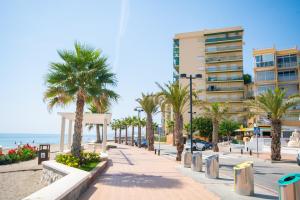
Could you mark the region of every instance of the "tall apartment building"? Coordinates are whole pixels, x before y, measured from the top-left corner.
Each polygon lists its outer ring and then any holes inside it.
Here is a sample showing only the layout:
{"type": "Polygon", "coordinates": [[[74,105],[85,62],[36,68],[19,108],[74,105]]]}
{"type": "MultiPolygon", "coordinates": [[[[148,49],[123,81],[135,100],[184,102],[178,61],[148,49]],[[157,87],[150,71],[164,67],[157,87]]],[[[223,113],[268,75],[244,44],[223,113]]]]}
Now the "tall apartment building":
{"type": "MultiPolygon", "coordinates": [[[[174,75],[173,73],[174,80],[179,80],[180,84],[185,86],[185,85],[189,84],[188,80],[179,78],[179,74],[202,74],[202,79],[193,79],[193,89],[202,91],[201,92],[198,97],[201,100],[212,102],[230,102],[230,112],[233,118],[238,118],[237,114],[243,112],[242,101],[244,97],[243,66],[243,27],[231,27],[229,28],[216,29],[176,34],[173,40],[174,75]]],[[[187,108],[183,116],[185,123],[189,123],[188,112],[187,108]]]]}
{"type": "MultiPolygon", "coordinates": [[[[299,94],[300,88],[300,76],[299,72],[300,68],[300,51],[296,48],[287,49],[283,50],[277,50],[274,48],[269,48],[267,49],[253,50],[254,62],[254,74],[255,78],[254,83],[255,96],[256,96],[264,92],[268,89],[273,89],[276,87],[286,90],[286,96],[289,96],[293,94],[299,94]]],[[[283,134],[286,134],[286,136],[295,129],[299,129],[300,125],[299,117],[300,113],[300,105],[292,108],[288,114],[284,117],[283,122],[283,134]]],[[[259,122],[260,124],[266,123],[266,120],[261,119],[259,122]]]]}

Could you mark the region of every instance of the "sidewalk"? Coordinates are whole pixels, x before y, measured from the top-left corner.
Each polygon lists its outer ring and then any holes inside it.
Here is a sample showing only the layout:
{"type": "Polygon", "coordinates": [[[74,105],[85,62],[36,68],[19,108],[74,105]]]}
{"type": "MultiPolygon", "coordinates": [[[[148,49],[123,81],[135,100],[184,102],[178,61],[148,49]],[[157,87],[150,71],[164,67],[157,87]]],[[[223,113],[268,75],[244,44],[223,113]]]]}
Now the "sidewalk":
{"type": "Polygon", "coordinates": [[[109,150],[109,168],[91,184],[89,188],[81,197],[82,200],[90,199],[99,200],[97,199],[114,200],[130,200],[134,199],[145,200],[155,199],[186,200],[195,199],[199,200],[204,199],[220,199],[219,197],[205,189],[204,186],[189,177],[185,176],[176,169],[176,163],[164,157],[155,156],[153,152],[149,152],[144,149],[140,149],[123,145],[118,145],[118,148],[109,150]]]}
{"type": "MultiPolygon", "coordinates": [[[[250,156],[250,150],[248,151],[243,150],[243,154],[241,154],[241,150],[239,149],[232,149],[231,153],[229,150],[230,147],[229,146],[225,146],[219,145],[219,148],[220,152],[224,152],[224,154],[229,154],[240,155],[241,157],[245,157],[257,159],[264,161],[267,161],[271,162],[270,153],[271,152],[260,152],[258,156],[257,157],[257,153],[254,151],[252,151],[252,156],[250,156]]],[[[281,159],[280,163],[295,163],[296,165],[296,155],[292,154],[288,154],[282,153],[281,154],[282,159],[281,159]]]]}

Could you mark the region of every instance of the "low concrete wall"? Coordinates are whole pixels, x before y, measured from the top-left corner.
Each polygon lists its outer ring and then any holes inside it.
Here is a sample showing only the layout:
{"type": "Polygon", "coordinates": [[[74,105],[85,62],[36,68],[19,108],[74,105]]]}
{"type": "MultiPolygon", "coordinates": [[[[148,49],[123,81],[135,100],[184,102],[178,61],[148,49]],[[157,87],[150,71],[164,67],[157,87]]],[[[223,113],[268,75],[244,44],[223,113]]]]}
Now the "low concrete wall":
{"type": "Polygon", "coordinates": [[[97,167],[90,172],[88,172],[64,165],[57,162],[53,160],[43,162],[43,170],[45,170],[43,173],[44,177],[42,179],[44,182],[49,184],[49,185],[23,199],[24,200],[74,200],[79,198],[82,193],[86,191],[87,188],[100,173],[103,172],[107,165],[107,161],[106,160],[99,163],[97,167]]]}

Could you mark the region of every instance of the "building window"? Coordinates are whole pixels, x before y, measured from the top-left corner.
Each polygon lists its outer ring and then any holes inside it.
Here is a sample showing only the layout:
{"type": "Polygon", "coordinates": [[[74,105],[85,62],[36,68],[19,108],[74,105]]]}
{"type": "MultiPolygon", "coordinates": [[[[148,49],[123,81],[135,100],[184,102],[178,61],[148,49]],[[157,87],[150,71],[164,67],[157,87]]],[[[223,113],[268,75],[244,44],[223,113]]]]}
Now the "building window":
{"type": "Polygon", "coordinates": [[[298,79],[296,71],[292,70],[293,71],[288,71],[278,72],[278,80],[281,81],[289,81],[296,80],[298,79]]]}
{"type": "Polygon", "coordinates": [[[267,67],[274,66],[274,54],[263,54],[265,55],[261,55],[255,56],[256,67],[267,67]]]}
{"type": "Polygon", "coordinates": [[[257,95],[264,93],[268,90],[270,89],[273,90],[275,89],[275,86],[273,85],[267,85],[265,86],[258,86],[257,91],[257,95]]]}
{"type": "Polygon", "coordinates": [[[274,71],[260,71],[262,72],[257,72],[256,75],[256,80],[259,81],[264,81],[275,80],[275,75],[274,71]]]}
{"type": "Polygon", "coordinates": [[[285,68],[297,66],[297,55],[295,54],[290,54],[292,55],[278,56],[277,59],[277,64],[279,68],[285,68]]]}

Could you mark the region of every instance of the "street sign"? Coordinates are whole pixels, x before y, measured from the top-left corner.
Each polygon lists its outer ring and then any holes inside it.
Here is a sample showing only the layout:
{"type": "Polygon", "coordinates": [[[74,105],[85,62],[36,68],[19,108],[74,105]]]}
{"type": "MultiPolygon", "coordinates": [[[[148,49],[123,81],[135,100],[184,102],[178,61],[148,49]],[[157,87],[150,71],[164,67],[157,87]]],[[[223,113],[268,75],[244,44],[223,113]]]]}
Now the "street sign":
{"type": "Polygon", "coordinates": [[[260,128],[258,127],[254,127],[254,134],[256,135],[260,134],[260,128]]]}

